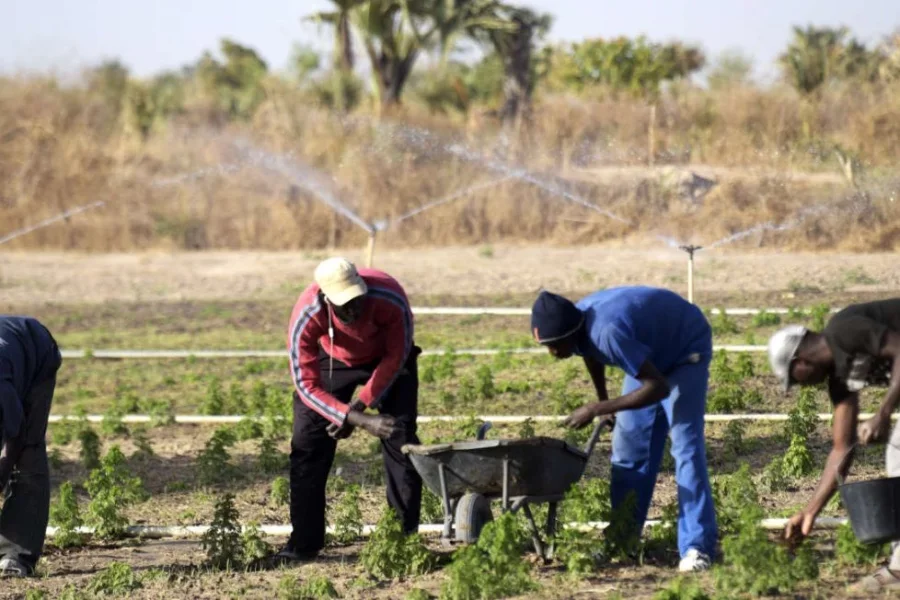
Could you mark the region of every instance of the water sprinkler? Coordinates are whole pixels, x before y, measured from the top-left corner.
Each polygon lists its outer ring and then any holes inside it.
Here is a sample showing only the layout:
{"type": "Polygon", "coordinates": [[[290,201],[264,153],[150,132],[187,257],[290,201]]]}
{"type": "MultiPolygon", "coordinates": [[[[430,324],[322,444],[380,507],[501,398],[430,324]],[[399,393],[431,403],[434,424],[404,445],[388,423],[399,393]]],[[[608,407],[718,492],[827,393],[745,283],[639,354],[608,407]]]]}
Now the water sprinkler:
{"type": "Polygon", "coordinates": [[[693,275],[694,253],[700,250],[704,247],[696,245],[680,245],[679,249],[686,252],[689,258],[688,263],[688,298],[689,302],[693,303],[693,275]]]}

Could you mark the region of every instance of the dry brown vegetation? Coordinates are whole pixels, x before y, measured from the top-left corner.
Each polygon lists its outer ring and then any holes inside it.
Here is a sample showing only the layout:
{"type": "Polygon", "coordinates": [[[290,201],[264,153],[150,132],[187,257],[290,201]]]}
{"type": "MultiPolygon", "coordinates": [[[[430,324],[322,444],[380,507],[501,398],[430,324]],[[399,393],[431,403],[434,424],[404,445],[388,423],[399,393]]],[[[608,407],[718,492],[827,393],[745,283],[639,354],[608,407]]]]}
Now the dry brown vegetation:
{"type": "Polygon", "coordinates": [[[112,118],[102,97],[88,87],[64,86],[51,79],[23,78],[0,81],[0,217],[3,234],[80,205],[103,200],[108,205],[12,241],[5,248],[110,251],[156,248],[217,249],[306,249],[363,244],[367,233],[321,204],[309,190],[322,182],[368,222],[390,219],[427,202],[503,176],[498,164],[527,167],[545,186],[513,178],[410,219],[380,235],[379,243],[401,246],[518,242],[591,243],[661,234],[705,244],[759,223],[789,223],[812,207],[827,206],[789,231],[757,233],[737,243],[799,249],[894,250],[900,242],[899,184],[893,168],[900,156],[900,102],[890,88],[835,87],[814,98],[802,98],[788,89],[739,87],[711,92],[679,84],[659,102],[654,133],[653,168],[647,167],[650,111],[645,102],[608,95],[538,97],[531,119],[517,129],[502,129],[487,113],[471,111],[467,117],[428,114],[415,103],[380,119],[363,111],[342,117],[316,107],[306,95],[274,77],[266,81],[266,99],[247,123],[226,122],[199,93],[192,95],[181,114],[155,125],[146,139],[129,125],[127,109],[112,118]],[[689,199],[675,184],[686,168],[719,181],[701,202],[689,199]],[[842,177],[834,149],[860,162],[855,188],[842,177]],[[625,224],[548,191],[547,187],[572,193],[625,219],[625,224]],[[236,145],[242,140],[282,161],[275,163],[236,145]],[[176,177],[206,169],[195,177],[176,177]]]}

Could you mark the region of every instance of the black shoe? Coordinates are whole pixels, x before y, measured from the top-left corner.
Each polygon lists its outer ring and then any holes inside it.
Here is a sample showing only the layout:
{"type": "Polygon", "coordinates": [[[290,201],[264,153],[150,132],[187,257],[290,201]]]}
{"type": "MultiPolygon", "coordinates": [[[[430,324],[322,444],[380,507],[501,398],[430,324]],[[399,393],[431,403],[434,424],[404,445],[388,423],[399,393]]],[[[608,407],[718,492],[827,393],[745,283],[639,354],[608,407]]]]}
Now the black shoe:
{"type": "Polygon", "coordinates": [[[296,551],[287,545],[272,557],[276,563],[283,564],[302,563],[315,561],[319,554],[319,551],[296,551]]]}

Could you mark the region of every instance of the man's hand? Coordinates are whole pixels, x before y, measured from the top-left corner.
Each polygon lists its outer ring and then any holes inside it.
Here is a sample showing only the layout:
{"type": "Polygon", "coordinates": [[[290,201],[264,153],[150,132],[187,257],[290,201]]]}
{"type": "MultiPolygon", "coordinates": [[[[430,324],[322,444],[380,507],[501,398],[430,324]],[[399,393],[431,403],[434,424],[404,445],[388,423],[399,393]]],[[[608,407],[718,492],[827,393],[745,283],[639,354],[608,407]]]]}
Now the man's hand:
{"type": "Polygon", "coordinates": [[[359,411],[351,410],[348,414],[345,422],[354,427],[358,426],[372,435],[384,439],[388,439],[401,431],[401,424],[393,417],[386,415],[369,415],[359,411]]]}
{"type": "Polygon", "coordinates": [[[326,430],[329,436],[337,440],[340,440],[348,438],[352,435],[355,430],[355,427],[347,423],[346,419],[342,425],[330,424],[326,430]]]}
{"type": "Polygon", "coordinates": [[[887,441],[889,435],[890,423],[890,419],[885,417],[879,412],[869,419],[859,424],[858,429],[858,440],[861,445],[866,445],[874,443],[882,443],[887,441]]]}
{"type": "Polygon", "coordinates": [[[816,516],[805,511],[800,511],[788,520],[784,532],[784,538],[788,541],[794,543],[799,542],[811,533],[815,522],[816,516]]]}
{"type": "Polygon", "coordinates": [[[581,429],[592,423],[597,414],[596,413],[596,403],[589,403],[575,410],[564,422],[564,426],[574,429],[581,429]]]}

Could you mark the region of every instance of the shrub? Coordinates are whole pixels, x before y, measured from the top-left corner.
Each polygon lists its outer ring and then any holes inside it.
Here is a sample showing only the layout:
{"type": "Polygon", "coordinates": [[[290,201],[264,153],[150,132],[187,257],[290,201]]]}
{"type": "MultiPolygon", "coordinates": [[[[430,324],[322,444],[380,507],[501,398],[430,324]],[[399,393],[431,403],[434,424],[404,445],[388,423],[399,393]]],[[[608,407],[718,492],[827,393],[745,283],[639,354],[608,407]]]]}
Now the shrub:
{"type": "Polygon", "coordinates": [[[50,522],[57,527],[54,543],[58,548],[64,548],[80,546],[84,543],[83,535],[76,530],[83,525],[83,521],[73,487],[71,482],[66,481],[60,486],[58,499],[50,507],[50,522]]]}
{"type": "Polygon", "coordinates": [[[100,453],[101,445],[100,438],[93,429],[88,426],[80,430],[77,435],[81,445],[79,454],[83,465],[88,470],[96,469],[100,463],[100,453]]]}
{"type": "Polygon", "coordinates": [[[505,513],[500,518],[487,524],[482,531],[476,544],[463,547],[454,554],[452,563],[447,570],[447,577],[440,596],[442,600],[467,600],[475,598],[488,600],[518,595],[536,589],[537,585],[531,577],[530,566],[521,556],[521,549],[527,539],[516,516],[511,513],[505,513]]]}
{"type": "Polygon", "coordinates": [[[830,314],[830,305],[823,303],[821,303],[814,306],[810,309],[810,314],[811,318],[810,327],[813,331],[821,332],[824,328],[826,324],[826,320],[830,314]]]}
{"type": "Polygon", "coordinates": [[[315,576],[301,584],[294,576],[287,575],[279,581],[278,588],[278,600],[321,600],[340,597],[330,580],[326,577],[320,576],[315,576]]]}
{"type": "Polygon", "coordinates": [[[709,396],[707,403],[707,410],[712,413],[722,413],[729,414],[746,408],[745,403],[744,390],[737,384],[731,383],[719,384],[709,396]]]}
{"type": "Polygon", "coordinates": [[[236,568],[242,565],[244,554],[240,526],[238,522],[239,514],[234,505],[234,494],[226,493],[216,502],[213,520],[210,527],[203,535],[201,539],[201,548],[206,551],[208,564],[213,568],[220,569],[227,569],[236,568]]]}
{"type": "Polygon", "coordinates": [[[232,476],[234,469],[229,462],[230,458],[228,451],[237,441],[231,429],[219,428],[213,434],[206,444],[204,449],[198,457],[198,473],[200,482],[205,485],[222,483],[232,476]]]}
{"type": "Polygon", "coordinates": [[[496,390],[494,384],[492,369],[489,365],[483,364],[476,370],[475,379],[475,389],[478,396],[482,399],[487,400],[491,399],[495,396],[496,390]]]}
{"type": "Polygon", "coordinates": [[[272,550],[271,546],[263,539],[265,535],[259,528],[258,523],[250,523],[242,532],[241,539],[243,565],[250,565],[255,561],[262,559],[271,554],[272,550]]]}
{"type": "Polygon", "coordinates": [[[433,569],[436,563],[434,555],[426,548],[419,534],[405,535],[402,526],[393,509],[386,508],[360,554],[360,562],[368,574],[377,579],[394,579],[423,574],[433,569]]]}
{"type": "Polygon", "coordinates": [[[139,577],[128,564],[117,562],[111,562],[108,567],[93,577],[87,587],[87,590],[94,595],[107,595],[114,596],[125,595],[143,587],[139,577]]]}
{"type": "Polygon", "coordinates": [[[683,577],[679,577],[667,587],[660,590],[653,596],[653,600],[712,600],[702,589],[697,582],[683,577]]]}
{"type": "Polygon", "coordinates": [[[755,328],[759,328],[776,326],[781,323],[781,317],[777,314],[768,312],[764,309],[763,309],[753,316],[752,324],[755,328]]]}
{"type": "Polygon", "coordinates": [[[87,524],[95,527],[95,535],[104,539],[117,539],[124,535],[128,521],[120,512],[127,507],[146,498],[146,493],[140,478],[132,477],[127,467],[125,458],[118,446],[113,446],[103,458],[99,467],[91,472],[85,487],[91,499],[88,508],[87,524]]]}
{"type": "Polygon", "coordinates": [[[200,413],[206,415],[223,415],[225,412],[225,396],[219,379],[214,377],[210,379],[205,396],[199,407],[200,413]]]}
{"type": "Polygon", "coordinates": [[[332,541],[338,544],[349,544],[355,542],[361,537],[363,530],[363,517],[360,507],[360,485],[350,484],[344,491],[340,499],[333,508],[329,505],[329,511],[334,515],[329,515],[329,519],[334,525],[334,532],[331,537],[332,541]]]}
{"type": "Polygon", "coordinates": [[[723,452],[729,458],[733,459],[743,455],[747,449],[744,437],[747,425],[745,420],[732,420],[727,423],[723,436],[723,452]]]}
{"type": "Polygon", "coordinates": [[[290,487],[289,480],[285,477],[276,477],[272,484],[271,497],[272,502],[276,505],[288,505],[290,500],[290,487]]]}
{"type": "Polygon", "coordinates": [[[258,464],[260,469],[263,473],[270,474],[286,470],[288,466],[288,456],[284,453],[278,450],[276,440],[267,436],[262,439],[259,447],[258,464]]]}
{"type": "Polygon", "coordinates": [[[838,528],[835,545],[835,557],[840,565],[864,566],[874,566],[890,554],[890,544],[864,544],[858,541],[849,523],[844,523],[838,528]]]}
{"type": "Polygon", "coordinates": [[[534,426],[534,420],[529,417],[524,421],[520,424],[518,434],[519,438],[530,438],[535,436],[536,434],[534,426]]]}

